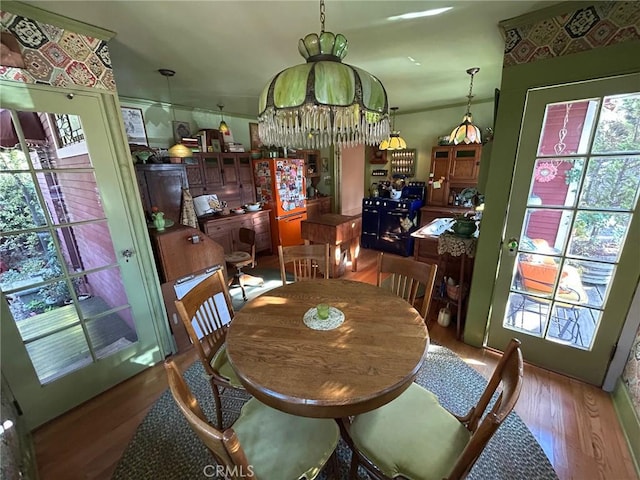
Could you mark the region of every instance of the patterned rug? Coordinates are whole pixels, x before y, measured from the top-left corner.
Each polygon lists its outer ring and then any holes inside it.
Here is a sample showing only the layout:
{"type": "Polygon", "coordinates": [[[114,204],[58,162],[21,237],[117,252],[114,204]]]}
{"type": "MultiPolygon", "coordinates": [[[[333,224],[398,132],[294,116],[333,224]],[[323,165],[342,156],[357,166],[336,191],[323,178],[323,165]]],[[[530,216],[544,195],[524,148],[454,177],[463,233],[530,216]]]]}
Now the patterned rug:
{"type": "MultiPolygon", "coordinates": [[[[209,453],[184,419],[167,389],[153,406],[137,430],[115,470],[113,480],[184,480],[214,478],[210,476],[214,468],[206,466],[215,465],[209,453]]],[[[497,480],[504,479],[557,479],[557,475],[542,449],[524,423],[516,414],[512,413],[498,430],[473,468],[468,478],[497,480]]],[[[423,367],[419,371],[416,382],[437,394],[442,404],[456,413],[464,413],[477,401],[487,382],[481,375],[462,361],[455,353],[444,347],[432,344],[423,367]]],[[[184,374],[187,381],[209,419],[215,419],[213,402],[210,387],[199,362],[195,362],[184,374]]],[[[224,424],[230,426],[246,398],[233,397],[226,393],[223,397],[224,424]]],[[[340,479],[347,479],[351,453],[347,445],[341,440],[338,446],[338,455],[340,463],[340,479]]],[[[368,478],[361,470],[360,478],[368,478]]],[[[326,480],[323,472],[319,478],[326,480]]]]}

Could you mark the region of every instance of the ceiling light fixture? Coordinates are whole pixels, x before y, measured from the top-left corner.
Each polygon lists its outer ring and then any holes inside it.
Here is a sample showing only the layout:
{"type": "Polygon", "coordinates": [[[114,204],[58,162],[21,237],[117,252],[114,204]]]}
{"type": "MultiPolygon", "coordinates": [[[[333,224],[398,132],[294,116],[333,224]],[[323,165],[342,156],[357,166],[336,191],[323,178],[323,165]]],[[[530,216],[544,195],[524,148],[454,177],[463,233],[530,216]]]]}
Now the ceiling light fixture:
{"type": "Polygon", "coordinates": [[[470,110],[472,95],[473,80],[475,75],[480,70],[477,66],[466,71],[471,77],[468,97],[467,109],[463,118],[463,122],[453,130],[448,141],[454,144],[466,143],[464,144],[477,143],[481,143],[481,133],[479,128],[472,123],[473,119],[470,110]]]}
{"type": "Polygon", "coordinates": [[[442,8],[432,9],[424,11],[412,12],[400,15],[389,17],[386,19],[390,21],[405,20],[419,18],[430,16],[438,15],[450,10],[454,7],[444,7],[442,8]]]}
{"type": "MultiPolygon", "coordinates": [[[[180,142],[179,142],[174,145],[168,149],[168,153],[169,157],[174,158],[187,158],[193,156],[191,149],[180,142]]],[[[174,76],[176,72],[174,70],[161,68],[158,71],[160,74],[166,77],[167,81],[169,95],[170,109],[171,107],[173,122],[177,121],[176,120],[171,91],[170,81],[169,79],[174,76]]]]}
{"type": "Polygon", "coordinates": [[[216,104],[220,110],[221,120],[219,126],[219,131],[224,134],[225,134],[229,132],[229,128],[228,126],[224,120],[223,113],[224,104],[220,103],[216,104]]]}
{"type": "Polygon", "coordinates": [[[258,128],[261,141],[267,146],[318,148],[334,145],[353,145],[361,143],[377,145],[389,135],[388,105],[386,92],[382,84],[376,77],[361,69],[341,62],[347,52],[347,39],[341,34],[325,33],[325,1],[320,0],[321,35],[311,33],[298,41],[298,51],[308,62],[283,70],[270,80],[260,95],[259,102],[258,128]]]}
{"type": "Polygon", "coordinates": [[[406,149],[407,145],[405,140],[401,137],[399,132],[395,130],[395,114],[399,107],[391,107],[390,109],[392,112],[392,131],[389,137],[381,142],[379,146],[379,150],[399,150],[406,149]]]}

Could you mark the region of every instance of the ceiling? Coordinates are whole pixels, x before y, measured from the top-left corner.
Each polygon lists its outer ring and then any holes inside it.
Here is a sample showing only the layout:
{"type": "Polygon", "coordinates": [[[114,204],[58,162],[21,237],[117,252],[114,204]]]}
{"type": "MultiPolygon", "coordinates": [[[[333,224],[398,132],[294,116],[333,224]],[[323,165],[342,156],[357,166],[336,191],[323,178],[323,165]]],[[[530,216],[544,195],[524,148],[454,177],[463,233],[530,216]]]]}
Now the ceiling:
{"type": "MultiPolygon", "coordinates": [[[[25,2],[43,9],[113,31],[116,35],[109,45],[119,96],[170,102],[178,105],[215,110],[218,103],[225,104],[224,112],[256,117],[258,96],[270,78],[283,69],[304,61],[298,52],[297,41],[307,34],[320,32],[319,2],[314,0],[260,1],[228,0],[204,1],[175,0],[169,1],[58,1],[46,0],[25,2]],[[178,73],[170,80],[171,100],[166,79],[156,71],[160,68],[170,68],[178,73]]],[[[326,0],[325,30],[345,34],[350,44],[345,62],[365,69],[380,79],[387,91],[390,106],[399,106],[398,114],[465,102],[469,86],[468,67],[481,67],[474,81],[474,98],[479,99],[493,98],[494,89],[500,85],[504,44],[497,23],[558,2],[524,1],[464,1],[326,0]],[[448,6],[454,7],[443,14],[408,20],[389,21],[387,17],[448,6]]]]}

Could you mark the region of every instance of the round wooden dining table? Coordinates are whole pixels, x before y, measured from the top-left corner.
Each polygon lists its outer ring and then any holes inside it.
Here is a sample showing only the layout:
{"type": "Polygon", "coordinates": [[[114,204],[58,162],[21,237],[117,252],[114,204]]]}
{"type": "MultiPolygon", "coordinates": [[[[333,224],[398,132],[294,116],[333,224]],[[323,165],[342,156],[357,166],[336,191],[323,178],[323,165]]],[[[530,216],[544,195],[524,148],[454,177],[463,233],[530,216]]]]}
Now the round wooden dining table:
{"type": "Polygon", "coordinates": [[[229,361],[248,392],[265,404],[290,414],[320,418],[341,418],[372,410],[389,402],[401,394],[413,381],[425,357],[429,342],[428,332],[419,312],[403,299],[382,288],[366,283],[335,279],[301,281],[273,289],[248,302],[234,317],[227,332],[226,345],[229,361]],[[319,330],[308,327],[303,320],[306,311],[321,303],[326,303],[344,314],[344,322],[332,330],[319,330]]]}

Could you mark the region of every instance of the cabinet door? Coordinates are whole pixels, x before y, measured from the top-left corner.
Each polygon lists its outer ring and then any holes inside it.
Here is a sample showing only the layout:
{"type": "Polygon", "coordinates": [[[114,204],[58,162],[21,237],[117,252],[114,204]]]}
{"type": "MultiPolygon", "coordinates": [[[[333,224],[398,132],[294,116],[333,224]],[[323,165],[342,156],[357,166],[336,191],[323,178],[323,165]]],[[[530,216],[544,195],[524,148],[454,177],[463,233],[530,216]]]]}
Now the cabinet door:
{"type": "Polygon", "coordinates": [[[232,153],[224,153],[221,157],[223,177],[223,181],[225,185],[239,184],[239,177],[237,169],[236,154],[232,153]]]}
{"type": "Polygon", "coordinates": [[[219,156],[216,154],[204,154],[201,158],[201,163],[204,174],[205,184],[205,193],[215,193],[215,189],[223,185],[223,178],[221,172],[221,162],[219,156]]]}
{"type": "Polygon", "coordinates": [[[156,207],[161,211],[165,213],[165,218],[178,222],[180,218],[182,197],[182,189],[188,187],[185,166],[180,164],[161,164],[155,165],[152,164],[148,165],[136,165],[136,172],[140,189],[143,205],[148,214],[152,207],[156,207]]]}
{"type": "Polygon", "coordinates": [[[447,205],[448,201],[449,187],[449,172],[451,156],[451,147],[434,147],[432,154],[430,179],[434,182],[428,186],[428,205],[447,205]],[[439,182],[439,188],[434,188],[435,182],[439,182]]]}
{"type": "Polygon", "coordinates": [[[241,191],[242,204],[252,203],[255,202],[255,192],[251,158],[249,154],[237,154],[237,163],[238,175],[241,191]]]}
{"type": "Polygon", "coordinates": [[[479,170],[481,145],[477,145],[475,146],[458,146],[454,148],[451,163],[449,179],[450,183],[463,182],[477,183],[478,174],[479,170]]]}

